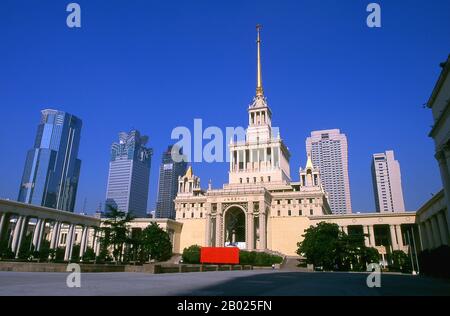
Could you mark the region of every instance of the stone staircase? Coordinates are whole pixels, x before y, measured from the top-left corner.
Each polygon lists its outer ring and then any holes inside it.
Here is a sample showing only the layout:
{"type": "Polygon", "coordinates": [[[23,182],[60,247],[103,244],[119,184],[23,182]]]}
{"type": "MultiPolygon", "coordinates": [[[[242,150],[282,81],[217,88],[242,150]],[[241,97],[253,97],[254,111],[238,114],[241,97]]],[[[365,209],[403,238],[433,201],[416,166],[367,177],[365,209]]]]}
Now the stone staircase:
{"type": "Polygon", "coordinates": [[[311,271],[306,268],[300,267],[298,267],[300,257],[298,256],[286,256],[281,266],[280,270],[285,271],[290,271],[295,272],[293,271],[300,272],[306,272],[311,271]]]}

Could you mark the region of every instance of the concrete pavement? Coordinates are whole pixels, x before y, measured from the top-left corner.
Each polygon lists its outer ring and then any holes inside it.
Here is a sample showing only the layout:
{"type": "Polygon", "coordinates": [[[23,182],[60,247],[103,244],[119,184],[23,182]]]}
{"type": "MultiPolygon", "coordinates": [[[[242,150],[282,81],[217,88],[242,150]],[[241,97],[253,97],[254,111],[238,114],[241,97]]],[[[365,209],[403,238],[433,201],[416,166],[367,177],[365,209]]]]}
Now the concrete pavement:
{"type": "Polygon", "coordinates": [[[367,288],[366,283],[367,274],[356,273],[289,272],[266,270],[234,271],[191,273],[159,274],[123,273],[82,273],[81,278],[81,288],[67,288],[66,283],[67,273],[42,273],[0,272],[0,295],[130,295],[134,296],[145,295],[185,295],[214,296],[218,295],[257,296],[284,295],[376,295],[450,295],[450,281],[434,279],[416,276],[383,274],[381,278],[381,288],[367,288]]]}

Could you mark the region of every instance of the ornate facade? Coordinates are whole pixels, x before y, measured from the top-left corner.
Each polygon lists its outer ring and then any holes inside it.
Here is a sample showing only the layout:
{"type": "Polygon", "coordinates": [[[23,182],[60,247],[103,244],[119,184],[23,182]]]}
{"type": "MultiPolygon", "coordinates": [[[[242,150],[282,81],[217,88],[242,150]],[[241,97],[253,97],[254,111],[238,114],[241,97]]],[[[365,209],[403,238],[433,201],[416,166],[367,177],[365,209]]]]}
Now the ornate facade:
{"type": "MultiPolygon", "coordinates": [[[[244,141],[232,141],[229,146],[230,160],[229,181],[220,189],[209,188],[205,191],[200,188],[200,179],[194,175],[191,167],[184,177],[179,177],[179,192],[175,200],[176,208],[176,220],[183,223],[183,232],[181,238],[181,248],[196,244],[204,246],[227,246],[232,244],[244,249],[277,250],[284,231],[289,230],[288,226],[297,221],[303,222],[306,216],[317,216],[331,214],[326,195],[321,183],[319,170],[313,166],[309,155],[305,168],[299,171],[300,181],[295,182],[291,179],[289,162],[290,153],[280,136],[272,126],[272,114],[263,91],[261,69],[261,53],[260,29],[258,26],[257,45],[257,81],[256,94],[248,109],[249,124],[244,141]]],[[[296,233],[298,238],[303,232],[299,229],[296,233]]]]}

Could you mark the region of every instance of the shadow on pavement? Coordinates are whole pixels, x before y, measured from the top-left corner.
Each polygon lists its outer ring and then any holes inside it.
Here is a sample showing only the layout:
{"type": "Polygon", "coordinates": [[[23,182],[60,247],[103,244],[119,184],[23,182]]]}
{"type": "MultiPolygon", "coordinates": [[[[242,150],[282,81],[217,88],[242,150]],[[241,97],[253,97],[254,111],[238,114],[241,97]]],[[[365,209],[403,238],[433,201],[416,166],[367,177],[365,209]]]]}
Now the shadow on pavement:
{"type": "Polygon", "coordinates": [[[179,295],[188,296],[212,296],[216,295],[229,296],[268,296],[266,295],[279,296],[283,295],[292,296],[369,296],[416,295],[450,295],[450,281],[422,277],[418,276],[383,274],[381,276],[381,288],[369,288],[366,283],[368,274],[362,273],[318,272],[278,272],[257,274],[251,276],[239,277],[214,285],[194,290],[188,293],[180,291],[179,295]]]}

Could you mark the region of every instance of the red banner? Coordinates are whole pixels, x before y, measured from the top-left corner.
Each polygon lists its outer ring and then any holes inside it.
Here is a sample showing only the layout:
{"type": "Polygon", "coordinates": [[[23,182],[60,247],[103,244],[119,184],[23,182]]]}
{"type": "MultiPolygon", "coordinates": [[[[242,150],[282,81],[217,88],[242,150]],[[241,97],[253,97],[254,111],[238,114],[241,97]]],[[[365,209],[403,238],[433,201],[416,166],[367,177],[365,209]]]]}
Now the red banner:
{"type": "Polygon", "coordinates": [[[202,247],[200,254],[200,263],[219,264],[239,264],[239,248],[235,247],[202,247]]]}

